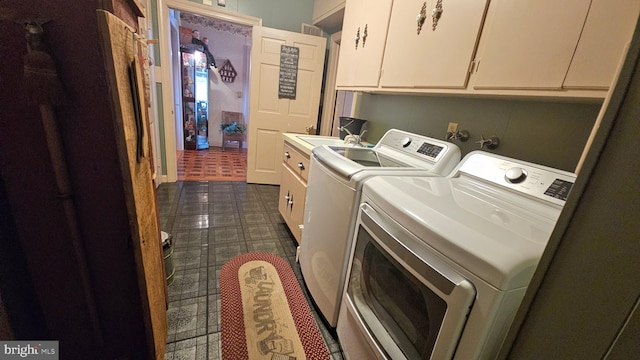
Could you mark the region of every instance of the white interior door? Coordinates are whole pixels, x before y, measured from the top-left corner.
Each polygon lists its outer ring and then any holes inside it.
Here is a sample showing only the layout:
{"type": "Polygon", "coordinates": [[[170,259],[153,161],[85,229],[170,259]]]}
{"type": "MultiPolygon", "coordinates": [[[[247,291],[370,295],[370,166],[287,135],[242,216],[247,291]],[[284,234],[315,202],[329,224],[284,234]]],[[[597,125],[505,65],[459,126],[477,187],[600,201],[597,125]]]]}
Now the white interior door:
{"type": "Polygon", "coordinates": [[[266,184],[279,184],[281,175],[281,154],[283,150],[282,132],[306,133],[306,128],[317,124],[326,45],[326,38],[257,26],[253,26],[250,85],[250,106],[248,127],[247,182],[266,184]],[[295,99],[279,98],[280,55],[282,45],[299,48],[296,93],[295,99]]]}

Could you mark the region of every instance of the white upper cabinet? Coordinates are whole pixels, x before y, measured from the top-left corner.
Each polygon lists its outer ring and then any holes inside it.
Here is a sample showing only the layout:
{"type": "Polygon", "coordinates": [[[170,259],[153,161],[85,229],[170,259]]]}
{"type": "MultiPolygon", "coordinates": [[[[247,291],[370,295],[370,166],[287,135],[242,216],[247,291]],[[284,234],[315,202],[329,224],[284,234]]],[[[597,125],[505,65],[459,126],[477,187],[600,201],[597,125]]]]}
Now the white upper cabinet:
{"type": "Polygon", "coordinates": [[[634,0],[592,0],[591,5],[583,31],[564,83],[564,88],[601,89],[606,89],[610,87],[612,81],[626,45],[631,39],[640,11],[640,1],[634,0]]]}
{"type": "Polygon", "coordinates": [[[313,15],[313,20],[314,24],[319,22],[344,8],[345,4],[345,0],[315,0],[314,4],[313,15]]]}
{"type": "Polygon", "coordinates": [[[379,80],[391,9],[392,0],[348,0],[346,4],[342,31],[336,83],[336,87],[377,87],[379,80]]]}
{"type": "Polygon", "coordinates": [[[315,0],[313,12],[313,24],[330,33],[336,32],[341,29],[344,13],[344,11],[346,0],[315,0]]]}
{"type": "Polygon", "coordinates": [[[466,88],[470,66],[474,56],[487,6],[488,0],[459,0],[455,1],[439,0],[400,0],[393,4],[384,56],[382,76],[380,82],[380,87],[415,88],[466,88]],[[419,19],[425,20],[418,34],[419,19]],[[433,13],[440,14],[434,20],[433,13]]]}
{"type": "MultiPolygon", "coordinates": [[[[474,83],[475,89],[561,89],[582,32],[591,0],[542,0],[532,1],[492,0],[483,32],[479,56],[477,58],[477,76],[474,83]]],[[[618,20],[614,18],[610,18],[611,23],[618,20]]]]}
{"type": "Polygon", "coordinates": [[[542,0],[534,1],[512,0],[348,0],[346,4],[336,84],[338,89],[398,93],[431,93],[473,95],[566,97],[602,99],[606,96],[625,48],[631,38],[640,14],[640,0],[542,0]],[[424,21],[418,32],[421,17],[424,21]],[[439,13],[436,22],[432,16],[439,13]]]}

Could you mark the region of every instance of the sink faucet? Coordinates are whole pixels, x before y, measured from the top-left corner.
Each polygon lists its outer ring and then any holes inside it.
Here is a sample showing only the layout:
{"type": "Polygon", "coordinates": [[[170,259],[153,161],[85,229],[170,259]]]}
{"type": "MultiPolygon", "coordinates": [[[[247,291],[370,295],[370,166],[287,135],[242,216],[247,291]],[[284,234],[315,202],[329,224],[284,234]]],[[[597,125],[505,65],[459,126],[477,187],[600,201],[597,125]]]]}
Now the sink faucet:
{"type": "Polygon", "coordinates": [[[348,134],[344,139],[344,143],[347,144],[353,144],[356,146],[363,146],[361,142],[362,140],[363,135],[365,134],[367,130],[362,131],[362,133],[358,135],[358,134],[355,135],[350,132],[347,128],[349,126],[355,121],[351,120],[350,122],[338,128],[340,129],[338,130],[346,132],[348,134]]]}
{"type": "Polygon", "coordinates": [[[354,146],[363,146],[361,142],[362,140],[363,135],[365,134],[367,130],[362,131],[361,134],[355,134],[357,135],[352,134],[349,130],[343,127],[340,129],[343,130],[348,134],[344,139],[344,143],[347,144],[354,144],[354,146]]]}

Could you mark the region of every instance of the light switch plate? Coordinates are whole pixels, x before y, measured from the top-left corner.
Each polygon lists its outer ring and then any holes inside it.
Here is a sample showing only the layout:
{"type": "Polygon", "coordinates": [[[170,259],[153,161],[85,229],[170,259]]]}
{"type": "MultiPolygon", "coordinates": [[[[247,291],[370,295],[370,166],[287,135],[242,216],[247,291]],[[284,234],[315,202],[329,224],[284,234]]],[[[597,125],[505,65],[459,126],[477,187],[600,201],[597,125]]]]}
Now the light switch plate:
{"type": "Polygon", "coordinates": [[[226,6],[226,0],[217,0],[217,3],[218,5],[223,7],[226,6]]]}

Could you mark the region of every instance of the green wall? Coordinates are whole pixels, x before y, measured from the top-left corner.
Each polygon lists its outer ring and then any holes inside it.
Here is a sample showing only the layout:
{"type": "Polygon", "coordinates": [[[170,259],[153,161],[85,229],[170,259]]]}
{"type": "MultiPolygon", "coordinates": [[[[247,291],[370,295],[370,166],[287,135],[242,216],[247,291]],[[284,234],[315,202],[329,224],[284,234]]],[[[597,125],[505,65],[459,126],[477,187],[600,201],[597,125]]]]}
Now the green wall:
{"type": "Polygon", "coordinates": [[[495,153],[569,171],[574,171],[601,107],[601,103],[585,103],[460,97],[416,96],[363,94],[357,110],[358,117],[369,121],[366,139],[370,142],[377,142],[389,128],[395,128],[441,139],[445,138],[448,122],[455,122],[459,124],[459,130],[467,130],[470,134],[470,139],[466,143],[455,142],[461,149],[463,156],[473,150],[478,150],[480,137],[498,136],[501,142],[495,153]]]}
{"type": "MultiPolygon", "coordinates": [[[[217,6],[217,0],[210,0],[214,8],[256,17],[263,19],[263,26],[267,27],[296,32],[300,32],[302,22],[311,24],[314,2],[314,0],[226,0],[226,7],[217,6]]],[[[207,5],[209,3],[205,0],[195,0],[194,2],[207,5]]]]}

